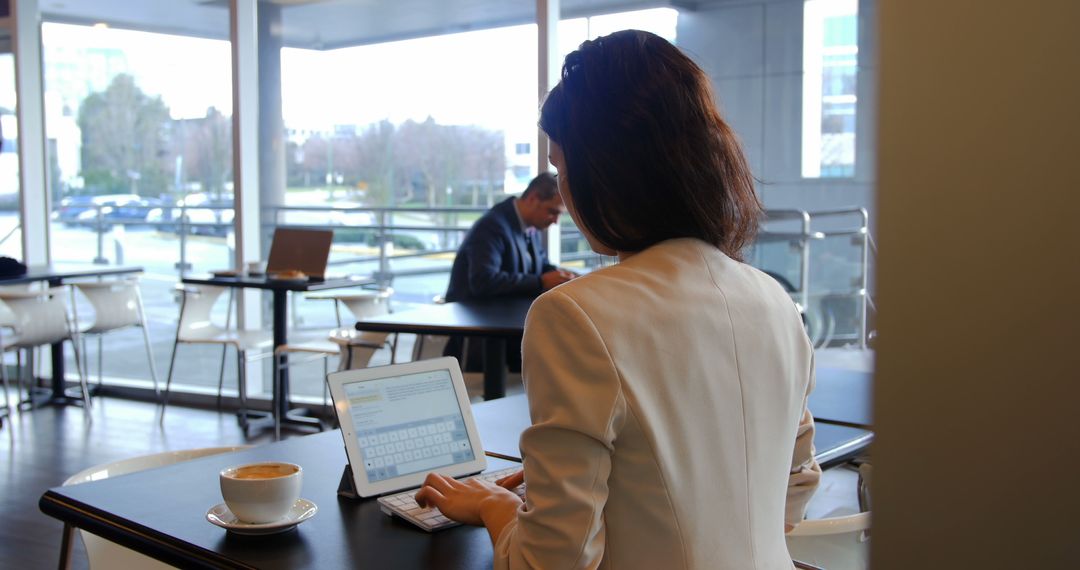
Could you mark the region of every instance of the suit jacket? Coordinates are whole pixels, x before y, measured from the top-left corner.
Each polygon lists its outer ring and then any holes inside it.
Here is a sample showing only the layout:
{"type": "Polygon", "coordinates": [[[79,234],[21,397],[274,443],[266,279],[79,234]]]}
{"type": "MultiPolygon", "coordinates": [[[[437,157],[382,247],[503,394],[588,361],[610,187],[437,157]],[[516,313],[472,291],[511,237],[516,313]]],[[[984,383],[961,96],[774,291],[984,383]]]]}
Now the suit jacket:
{"type": "Polygon", "coordinates": [[[813,382],[813,353],[795,305],[775,280],[696,239],[677,239],[658,244],[615,265],[575,279],[539,296],[527,316],[523,348],[523,375],[533,423],[520,440],[527,488],[527,503],[496,540],[495,568],[593,568],[791,569],[792,563],[785,544],[784,523],[797,524],[821,475],[812,450],[813,423],[805,404],[813,382]]]}
{"type": "Polygon", "coordinates": [[[453,263],[449,284],[445,297],[447,301],[461,301],[508,295],[536,296],[542,291],[540,275],[555,268],[549,262],[540,235],[536,232],[524,232],[518,219],[513,198],[508,198],[494,207],[477,220],[464,238],[453,263]]]}

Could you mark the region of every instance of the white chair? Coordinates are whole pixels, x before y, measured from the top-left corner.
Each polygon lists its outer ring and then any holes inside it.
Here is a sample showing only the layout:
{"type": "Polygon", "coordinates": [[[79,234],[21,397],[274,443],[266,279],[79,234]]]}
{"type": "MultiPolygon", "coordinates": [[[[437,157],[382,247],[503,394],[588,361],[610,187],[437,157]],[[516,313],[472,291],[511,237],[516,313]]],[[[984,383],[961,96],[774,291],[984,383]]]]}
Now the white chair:
{"type": "MultiPolygon", "coordinates": [[[[0,354],[12,350],[31,350],[35,348],[67,341],[71,342],[78,371],[84,406],[88,412],[91,405],[78,339],[78,331],[73,327],[63,300],[63,287],[59,287],[47,290],[10,290],[0,291],[0,300],[11,311],[11,334],[0,337],[0,354]]],[[[6,367],[0,365],[0,372],[6,389],[8,384],[6,367]]]]}
{"type": "Polygon", "coordinates": [[[793,559],[823,567],[829,570],[864,570],[869,567],[870,527],[870,512],[865,512],[852,515],[804,521],[786,536],[787,543],[790,555],[793,559]]]}
{"type": "Polygon", "coordinates": [[[185,285],[177,287],[181,294],[181,310],[174,345],[171,356],[162,406],[161,422],[168,403],[178,347],[181,343],[191,344],[222,345],[222,356],[219,373],[217,399],[220,409],[224,372],[224,359],[227,348],[231,346],[237,351],[239,410],[240,425],[246,430],[247,425],[246,402],[246,363],[250,360],[261,358],[270,355],[273,343],[271,335],[267,331],[234,330],[230,329],[232,301],[231,296],[227,305],[229,313],[224,328],[216,324],[211,319],[212,310],[217,301],[227,288],[222,287],[185,285]]]}
{"type": "MultiPolygon", "coordinates": [[[[167,452],[148,455],[107,463],[85,469],[68,478],[62,485],[67,486],[114,477],[203,457],[245,449],[250,446],[234,446],[232,447],[215,447],[167,452]]],[[[158,569],[173,568],[170,566],[88,532],[80,530],[79,534],[85,546],[91,569],[108,568],[123,568],[127,570],[158,569]]],[[[65,523],[60,567],[66,567],[70,557],[70,549],[73,527],[65,523]]]]}
{"type": "MultiPolygon", "coordinates": [[[[442,357],[452,337],[445,335],[417,334],[415,340],[411,357],[413,361],[442,357]]],[[[469,337],[462,337],[461,346],[461,367],[464,372],[469,346],[469,337]]],[[[445,304],[446,302],[444,295],[436,295],[432,300],[434,304],[445,304]]]]}
{"type": "MultiPolygon", "coordinates": [[[[380,291],[368,291],[326,295],[310,295],[309,299],[322,300],[333,300],[335,304],[335,315],[340,328],[330,331],[328,338],[313,338],[301,339],[275,348],[274,381],[274,394],[279,393],[280,374],[289,364],[288,357],[293,354],[304,354],[323,359],[324,380],[328,371],[328,358],[338,356],[338,370],[366,367],[375,353],[386,345],[388,334],[382,333],[361,332],[342,326],[340,305],[347,307],[356,320],[386,314],[389,309],[389,300],[393,293],[392,288],[380,291]]],[[[278,415],[279,407],[275,401],[274,410],[275,438],[280,439],[281,419],[278,415]]],[[[324,381],[324,405],[327,399],[326,386],[324,381]]],[[[297,364],[305,361],[292,361],[291,364],[297,364]]]]}
{"type": "MultiPolygon", "coordinates": [[[[0,346],[3,346],[3,337],[13,338],[15,322],[16,317],[8,306],[0,300],[0,346]]],[[[0,286],[0,299],[5,294],[21,295],[29,291],[41,290],[38,283],[0,286]]],[[[8,391],[7,378],[4,377],[4,386],[5,410],[10,414],[10,406],[8,402],[8,391]]],[[[22,378],[22,359],[20,350],[17,354],[17,377],[22,378]]],[[[6,353],[0,353],[0,366],[5,366],[2,357],[6,353]]],[[[41,362],[36,357],[29,360],[35,364],[41,362]]],[[[33,349],[36,354],[40,347],[33,349]]],[[[6,373],[6,366],[4,372],[6,373]]]]}
{"type": "MultiPolygon", "coordinates": [[[[153,357],[141,295],[136,278],[123,280],[75,283],[72,289],[72,311],[76,328],[79,329],[83,344],[83,355],[87,352],[85,343],[87,336],[97,336],[97,350],[98,384],[102,381],[103,363],[102,336],[108,332],[134,327],[141,328],[155,394],[160,395],[156,365],[153,357]],[[93,307],[94,313],[93,321],[81,326],[74,296],[76,289],[84,295],[93,307]]],[[[84,365],[84,375],[89,375],[84,365]]]]}

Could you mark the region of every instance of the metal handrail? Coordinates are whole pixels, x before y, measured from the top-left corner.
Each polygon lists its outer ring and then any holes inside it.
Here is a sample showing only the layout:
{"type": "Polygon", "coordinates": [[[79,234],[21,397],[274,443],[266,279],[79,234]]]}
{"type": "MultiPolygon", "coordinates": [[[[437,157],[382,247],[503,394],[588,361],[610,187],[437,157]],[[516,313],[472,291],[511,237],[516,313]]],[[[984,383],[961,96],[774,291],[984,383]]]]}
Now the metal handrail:
{"type": "Polygon", "coordinates": [[[13,235],[21,229],[21,223],[17,223],[3,238],[0,238],[0,246],[4,243],[13,235]]]}
{"type": "MultiPolygon", "coordinates": [[[[375,277],[381,285],[390,285],[397,276],[443,273],[449,269],[445,266],[393,270],[390,260],[430,257],[455,253],[456,248],[450,236],[464,234],[472,226],[459,224],[456,219],[439,221],[438,216],[469,214],[483,214],[488,208],[456,207],[417,208],[412,207],[312,206],[290,206],[276,205],[263,208],[274,221],[289,212],[321,212],[344,215],[362,213],[371,214],[371,222],[363,225],[312,224],[308,223],[279,225],[298,228],[327,229],[345,228],[370,231],[373,235],[372,246],[377,250],[370,255],[360,255],[333,261],[332,266],[352,263],[379,262],[375,277]],[[442,248],[418,251],[397,249],[389,246],[399,232],[434,232],[443,234],[442,248]],[[420,214],[432,216],[437,225],[394,224],[394,216],[420,214]]],[[[810,297],[817,297],[810,284],[811,244],[832,237],[850,236],[859,240],[861,259],[858,291],[852,292],[861,297],[860,346],[866,347],[868,313],[875,306],[869,288],[869,266],[871,253],[876,255],[877,249],[869,230],[869,215],[865,208],[851,207],[820,210],[778,209],[767,210],[758,238],[759,242],[787,241],[796,245],[799,252],[799,276],[796,296],[804,307],[809,307],[810,297]],[[854,229],[822,230],[814,228],[820,221],[854,215],[858,223],[854,229]],[[779,231],[765,225],[791,223],[798,224],[792,231],[779,231]]],[[[106,212],[118,206],[94,204],[79,207],[95,210],[95,216],[72,221],[89,225],[97,232],[97,263],[107,263],[104,250],[104,238],[107,228],[117,225],[176,229],[179,240],[179,261],[175,266],[182,275],[192,268],[187,261],[187,243],[189,236],[200,229],[218,230],[225,235],[234,225],[230,222],[206,222],[190,220],[189,211],[194,210],[221,212],[234,209],[226,205],[188,205],[183,203],[173,206],[120,206],[126,209],[147,214],[158,208],[165,214],[160,222],[135,219],[107,219],[106,212]]],[[[563,261],[591,261],[596,255],[588,252],[565,252],[562,256],[563,261]]],[[[559,238],[564,241],[581,235],[578,229],[568,224],[561,226],[559,238]]],[[[1,244],[17,231],[17,227],[0,239],[1,244]]],[[[214,218],[220,220],[221,214],[215,214],[214,218]]]]}

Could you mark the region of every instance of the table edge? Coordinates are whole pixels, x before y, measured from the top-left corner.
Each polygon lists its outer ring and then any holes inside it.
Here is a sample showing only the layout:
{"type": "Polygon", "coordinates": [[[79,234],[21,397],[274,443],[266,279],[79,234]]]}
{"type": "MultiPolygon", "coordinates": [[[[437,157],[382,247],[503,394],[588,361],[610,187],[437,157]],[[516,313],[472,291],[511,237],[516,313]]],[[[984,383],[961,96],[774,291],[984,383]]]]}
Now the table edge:
{"type": "Polygon", "coordinates": [[[45,514],[127,548],[171,565],[188,568],[220,568],[251,569],[255,567],[237,563],[214,552],[97,509],[63,495],[55,489],[48,489],[39,500],[39,509],[45,514]]]}
{"type": "Polygon", "coordinates": [[[419,334],[457,335],[511,338],[522,334],[523,329],[518,327],[472,327],[441,325],[423,325],[360,321],[354,326],[357,331],[372,332],[419,334]]]}

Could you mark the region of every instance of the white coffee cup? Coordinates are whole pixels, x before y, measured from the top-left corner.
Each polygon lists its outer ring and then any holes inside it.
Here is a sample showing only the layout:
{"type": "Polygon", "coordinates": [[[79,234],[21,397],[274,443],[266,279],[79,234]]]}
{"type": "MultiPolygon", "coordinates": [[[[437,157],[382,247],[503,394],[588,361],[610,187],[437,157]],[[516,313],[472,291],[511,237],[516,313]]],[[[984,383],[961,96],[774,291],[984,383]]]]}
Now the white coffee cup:
{"type": "Polygon", "coordinates": [[[265,274],[266,270],[266,262],[262,261],[253,261],[247,263],[247,273],[250,275],[261,275],[265,274]]]}
{"type": "Polygon", "coordinates": [[[240,521],[255,524],[277,521],[285,517],[299,498],[302,484],[302,468],[296,464],[284,462],[261,462],[231,467],[223,470],[219,474],[221,493],[229,509],[240,521]]]}

